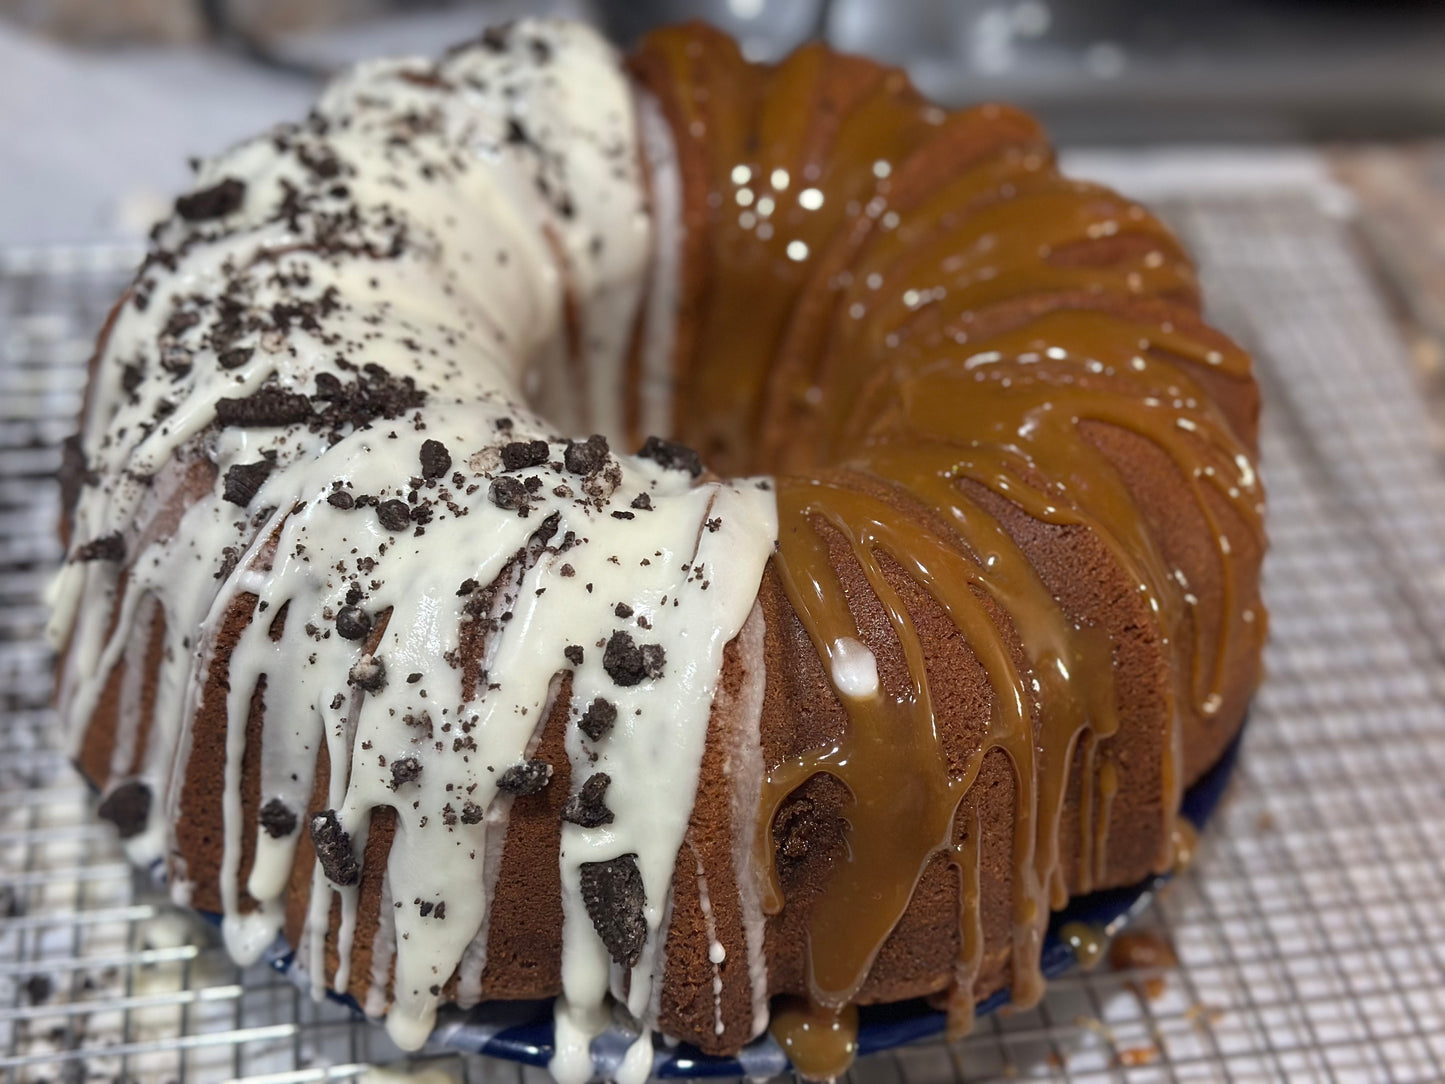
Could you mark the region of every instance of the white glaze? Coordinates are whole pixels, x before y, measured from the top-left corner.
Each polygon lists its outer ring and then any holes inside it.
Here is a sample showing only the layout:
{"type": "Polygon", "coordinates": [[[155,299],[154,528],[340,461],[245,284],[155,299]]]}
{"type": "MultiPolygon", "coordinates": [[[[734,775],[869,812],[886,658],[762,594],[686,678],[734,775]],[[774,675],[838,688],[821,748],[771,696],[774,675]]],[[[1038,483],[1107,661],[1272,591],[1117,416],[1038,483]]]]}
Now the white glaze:
{"type": "Polygon", "coordinates": [[[832,683],[841,695],[855,699],[868,699],[878,694],[879,682],[876,659],[870,649],[855,637],[845,637],[834,641],[829,650],[829,657],[832,683]]]}
{"type": "MultiPolygon", "coordinates": [[[[531,754],[563,670],[573,672],[572,723],[595,696],[617,704],[617,725],[596,743],[571,724],[565,737],[575,790],[592,772],[607,771],[613,823],[594,829],[563,825],[563,984],[557,1017],[558,1079],[583,1081],[593,1070],[586,1044],[608,1022],[606,995],[619,976],[579,894],[580,867],[633,853],[646,890],[647,941],[629,978],[627,1007],[643,1028],[618,1070],[619,1081],[647,1076],[672,870],[686,830],[724,648],[747,623],[777,529],[772,489],[758,480],[697,483],[685,472],[616,453],[587,477],[564,468],[566,441],[525,403],[529,389],[575,431],[622,438],[624,370],[639,307],[647,305],[645,421],[660,419],[670,335],[671,278],[645,299],[649,262],[676,273],[677,181],[665,130],[647,121],[666,211],[660,226],[647,208],[634,96],[609,46],[579,25],[531,21],[437,61],[376,61],[334,82],[308,123],[254,140],[200,167],[198,192],[238,178],[245,191],[225,217],[169,220],[108,336],[90,392],[80,444],[96,481],[84,488],[72,522],[76,547],[119,533],[126,561],[71,561],[57,580],[52,636],[68,653],[59,699],[78,736],[115,665],[164,613],[167,633],[153,725],[137,778],[154,794],[149,822],[130,844],[139,859],[168,854],[197,712],[221,694],[227,725],[220,888],[227,945],[240,961],[256,959],[274,938],[323,743],[330,763],[327,800],[359,861],[375,807],[397,811],[365,999],[370,1011],[384,1003],[385,967],[395,966],[387,1028],[401,1047],[417,1049],[431,1030],[444,983],[460,966],[460,1001],[479,997],[490,902],[511,800],[496,787],[501,773],[531,754]],[[241,777],[250,702],[264,676],[266,703],[260,752],[261,799],[297,814],[297,827],[276,837],[243,814],[241,777]],[[360,388],[364,365],[380,365],[393,406],[359,425],[353,413],[321,421],[320,377],[360,388]],[[264,388],[309,397],[313,418],[288,424],[216,425],[220,401],[251,397],[264,388]],[[524,512],[489,499],[506,441],[548,441],[547,462],[506,475],[535,485],[524,512]],[[619,631],[666,650],[661,672],[624,687],[603,664],[603,643],[619,631]],[[335,616],[349,594],[373,621],[387,620],[370,654],[385,663],[386,685],[366,692],[347,676],[370,663],[365,639],[344,639],[335,616]],[[468,696],[460,656],[465,625],[493,621],[482,641],[486,682],[468,696]],[[267,459],[276,465],[244,504],[224,500],[230,470],[267,459]],[[430,519],[385,527],[375,505],[391,499],[430,511],[430,519]],[[250,617],[229,655],[215,655],[216,634],[236,606],[250,617]],[[451,462],[441,476],[422,480],[423,442],[440,442],[451,462]],[[497,586],[489,612],[470,612],[468,583],[497,586]],[[371,506],[336,507],[335,492],[371,498],[371,506]],[[242,848],[249,839],[255,859],[243,885],[242,848]],[[460,817],[465,802],[486,815],[460,817]]],[[[359,889],[332,883],[318,861],[299,953],[317,993],[347,985],[359,889]],[[340,971],[325,975],[325,939],[333,893],[341,898],[340,971]]],[[[139,693],[125,689],[119,735],[134,750],[139,693]]],[[[176,897],[191,895],[181,869],[172,867],[176,897]]]]}
{"type": "Polygon", "coordinates": [[[703,915],[709,944],[708,951],[709,961],[713,966],[712,992],[713,996],[714,1035],[723,1035],[725,1028],[722,1012],[722,995],[724,986],[721,973],[721,965],[726,957],[725,948],[718,939],[716,923],[704,865],[691,842],[687,840],[687,845],[692,852],[696,868],[696,876],[700,908],[703,915]]]}

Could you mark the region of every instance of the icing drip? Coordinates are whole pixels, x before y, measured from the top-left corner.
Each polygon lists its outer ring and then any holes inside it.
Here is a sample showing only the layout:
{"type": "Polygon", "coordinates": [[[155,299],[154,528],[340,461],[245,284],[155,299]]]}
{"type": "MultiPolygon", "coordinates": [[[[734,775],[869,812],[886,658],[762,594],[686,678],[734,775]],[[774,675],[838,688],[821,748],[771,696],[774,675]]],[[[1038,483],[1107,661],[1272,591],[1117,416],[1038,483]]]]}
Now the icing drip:
{"type": "Polygon", "coordinates": [[[372,966],[369,985],[362,1008],[370,1016],[378,1018],[384,1015],[389,999],[390,974],[396,948],[396,933],[393,917],[394,909],[388,882],[384,882],[379,904],[377,927],[372,952],[372,966]]]}
{"type": "Polygon", "coordinates": [[[688,470],[613,452],[603,436],[569,442],[523,402],[570,403],[569,424],[619,438],[629,409],[621,395],[653,244],[631,91],[610,48],[582,26],[525,21],[430,63],[411,59],[364,64],[334,83],[310,118],[204,164],[105,335],[80,442],[92,475],[71,518],[78,549],[58,581],[54,639],[69,648],[60,699],[69,720],[87,720],[119,658],[162,619],[165,641],[151,738],[135,775],[154,796],[140,841],[154,857],[173,851],[167,834],[192,831],[181,812],[203,802],[186,762],[201,747],[219,752],[221,847],[214,871],[172,869],[178,895],[214,894],[232,955],[254,960],[281,929],[288,891],[308,889],[298,947],[315,991],[356,989],[377,1010],[390,971],[389,1032],[404,1049],[422,1045],[452,977],[474,999],[483,967],[490,895],[513,794],[546,782],[551,768],[530,760],[564,671],[572,680],[566,744],[574,787],[605,774],[605,818],[574,817],[563,832],[564,944],[558,1038],[573,1028],[583,1051],[600,1023],[618,949],[582,895],[585,867],[629,858],[640,879],[642,940],[630,961],[626,1003],[644,1027],[622,1075],[646,1075],[661,926],[693,795],[723,649],[745,624],[777,529],[772,489],[754,481],[699,483],[688,470]],[[370,969],[351,974],[363,890],[370,883],[388,911],[370,938],[370,969]],[[597,698],[614,705],[617,720],[605,736],[585,734],[579,716],[597,698]],[[101,547],[123,549],[124,561],[81,559],[101,547]],[[368,846],[385,810],[389,848],[368,846]]]}
{"type": "Polygon", "coordinates": [[[725,1030],[721,1001],[723,989],[721,966],[726,958],[726,947],[718,940],[717,927],[707,886],[705,870],[701,859],[689,843],[689,848],[693,850],[700,904],[705,923],[709,945],[708,950],[709,961],[713,966],[712,988],[713,1002],[714,1033],[721,1036],[725,1030]]]}
{"type": "MultiPolygon", "coordinates": [[[[582,1022],[600,1019],[601,1000],[615,956],[597,935],[582,898],[584,867],[632,856],[644,890],[646,935],[631,966],[625,1005],[635,1017],[646,1020],[662,944],[658,935],[678,850],[686,831],[723,650],[747,621],[776,529],[771,493],[749,486],[711,485],[686,492],[696,503],[691,516],[651,526],[648,543],[661,552],[630,581],[631,593],[625,602],[656,629],[669,628],[665,681],[688,675],[691,695],[660,698],[651,681],[621,689],[607,679],[600,665],[580,667],[574,676],[574,701],[581,706],[604,694],[617,705],[617,723],[604,741],[591,742],[580,728],[568,730],[567,741],[575,782],[604,772],[610,779],[606,803],[617,819],[600,830],[565,822],[562,830],[563,942],[561,1014],[585,1032],[582,1022]],[[748,584],[747,593],[729,589],[711,592],[713,571],[727,565],[726,577],[748,584]],[[676,605],[689,598],[716,600],[710,605],[676,605]]],[[[606,583],[608,550],[598,550],[597,582],[606,583]]],[[[570,1072],[559,1045],[558,1080],[567,1084],[570,1072]]],[[[530,638],[518,648],[531,651],[535,642],[530,638]]],[[[509,672],[499,659],[496,673],[509,672]]],[[[579,578],[589,574],[578,564],[579,578]]]]}
{"type": "Polygon", "coordinates": [[[759,731],[765,690],[765,619],[761,605],[756,604],[738,639],[746,680],[739,697],[738,710],[742,725],[736,728],[736,740],[727,762],[727,773],[732,780],[732,810],[733,869],[742,914],[752,1006],[751,1036],[763,1033],[768,1021],[768,975],[765,949],[766,917],[763,911],[754,851],[754,840],[765,772],[759,731]]]}

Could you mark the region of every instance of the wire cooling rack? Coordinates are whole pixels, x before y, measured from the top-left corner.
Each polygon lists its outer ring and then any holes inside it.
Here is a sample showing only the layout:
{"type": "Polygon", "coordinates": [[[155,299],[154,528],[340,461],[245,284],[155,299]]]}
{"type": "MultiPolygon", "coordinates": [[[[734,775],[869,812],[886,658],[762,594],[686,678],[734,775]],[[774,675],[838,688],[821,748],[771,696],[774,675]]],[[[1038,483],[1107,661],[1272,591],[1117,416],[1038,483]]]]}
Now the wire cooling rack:
{"type": "MultiPolygon", "coordinates": [[[[1196,861],[1140,920],[1178,953],[1179,966],[1083,972],[1057,981],[1037,1009],[983,1020],[962,1043],[930,1043],[867,1059],[852,1072],[856,1084],[926,1084],[1020,1078],[1071,1081],[1445,1081],[1445,470],[1427,446],[1424,410],[1383,301],[1354,250],[1350,222],[1297,192],[1178,200],[1165,208],[1199,255],[1216,319],[1256,353],[1267,404],[1263,439],[1272,544],[1265,585],[1274,620],[1267,667],[1231,792],[1202,841],[1196,861]]],[[[177,913],[126,865],[108,827],[93,822],[85,789],[61,752],[48,702],[50,661],[41,640],[44,584],[55,562],[57,444],[73,424],[91,339],[137,254],[126,249],[0,252],[0,853],[0,1073],[6,1081],[299,1081],[357,1078],[402,1058],[380,1031],[333,1005],[315,1005],[266,969],[236,970],[205,929],[177,913]]],[[[537,1072],[472,1057],[420,1061],[434,1080],[536,1082],[537,1072]]]]}

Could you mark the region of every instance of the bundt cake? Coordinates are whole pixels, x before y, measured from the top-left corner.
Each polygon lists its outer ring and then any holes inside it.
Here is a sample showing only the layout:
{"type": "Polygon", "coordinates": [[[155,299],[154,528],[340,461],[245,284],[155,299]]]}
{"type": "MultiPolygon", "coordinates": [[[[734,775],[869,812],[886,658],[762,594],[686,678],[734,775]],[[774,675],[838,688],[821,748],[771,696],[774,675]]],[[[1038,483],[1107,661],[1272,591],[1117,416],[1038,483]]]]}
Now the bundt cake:
{"type": "Polygon", "coordinates": [[[1021,1005],[1040,997],[1039,948],[1050,911],[1074,895],[1169,868],[1179,795],[1233,740],[1259,673],[1262,491],[1254,467],[1258,398],[1247,355],[1201,320],[1195,275],[1177,240],[1139,205],[1060,175],[1036,123],[1000,105],[949,113],[923,99],[900,72],[809,44],[775,67],[746,63],[731,39],[700,25],[657,31],[626,62],[580,25],[529,20],[486,34],[439,59],[368,62],[337,79],[311,114],[202,164],[99,336],[80,429],[63,468],[65,563],[54,592],[59,702],[78,761],[137,862],[162,864],[176,899],[219,917],[232,954],[247,961],[284,937],[316,991],[347,992],[408,1048],[425,1041],[441,1004],[556,996],[554,1073],[579,1084],[592,1073],[588,1041],[616,1018],[636,1030],[618,1079],[647,1076],[653,1032],[733,1053],[769,1025],[806,1075],[830,1076],[847,1063],[855,1005],[934,995],[963,1030],[978,999],[1006,986],[1021,1005]]]}

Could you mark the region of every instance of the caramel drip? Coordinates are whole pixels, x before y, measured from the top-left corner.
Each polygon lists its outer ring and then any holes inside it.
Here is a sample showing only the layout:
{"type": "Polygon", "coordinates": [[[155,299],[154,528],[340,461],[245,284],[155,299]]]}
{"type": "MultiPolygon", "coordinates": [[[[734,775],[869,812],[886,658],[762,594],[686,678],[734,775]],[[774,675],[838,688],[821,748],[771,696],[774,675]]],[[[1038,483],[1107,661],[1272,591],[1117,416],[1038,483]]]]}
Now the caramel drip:
{"type": "Polygon", "coordinates": [[[1109,878],[1109,832],[1120,775],[1108,740],[1119,728],[1113,645],[1105,632],[1062,606],[997,512],[1001,499],[1041,523],[1085,530],[1101,541],[1138,592],[1176,677],[1162,747],[1158,869],[1171,864],[1171,829],[1183,787],[1182,718],[1211,718],[1256,657],[1265,628],[1232,554],[1262,550],[1262,492],[1252,466],[1252,435],[1210,395],[1222,387],[1249,388],[1249,357],[1200,322],[1195,272],[1171,232],[1140,207],[1107,190],[1062,178],[1034,122],[1001,106],[951,114],[925,103],[900,73],[808,45],[774,68],[746,65],[728,39],[700,27],[660,32],[646,41],[634,67],[659,98],[677,136],[689,217],[683,314],[696,333],[679,339],[677,430],[718,468],[777,472],[780,533],[775,565],[784,591],[832,677],[848,726],[833,742],[770,765],[763,790],[757,853],[769,913],[786,906],[774,861],[772,821],[796,789],[821,772],[846,784],[847,858],[837,862],[808,914],[808,1008],[788,1007],[782,1036],[836,1017],[859,995],[879,950],[906,910],[929,859],[946,852],[959,874],[959,943],[948,1017],[954,1034],[967,1029],[983,954],[978,812],[956,821],[988,751],[1004,749],[1014,771],[1012,998],[1024,1006],[1040,997],[1039,952],[1050,909],[1109,878]],[[1120,430],[1162,452],[1215,540],[1221,620],[1210,642],[1191,586],[1162,549],[1128,479],[1096,435],[1120,430]],[[950,767],[920,636],[899,591],[898,570],[935,600],[987,676],[992,701],[983,740],[950,767]],[[830,555],[829,535],[844,542],[887,616],[895,652],[907,663],[905,686],[864,692],[837,677],[863,636],[830,555]],[[1080,781],[1078,855],[1059,853],[1062,817],[1074,772],[1080,781]]]}
{"type": "MultiPolygon", "coordinates": [[[[1238,508],[1249,532],[1262,544],[1262,523],[1254,505],[1256,487],[1247,452],[1190,374],[1151,350],[1150,330],[1102,313],[1060,309],[982,345],[988,348],[942,355],[914,350],[893,358],[887,386],[874,391],[870,411],[854,410],[855,422],[834,438],[835,447],[861,440],[913,454],[915,441],[943,440],[960,451],[952,473],[996,490],[1044,522],[1083,524],[1105,539],[1145,594],[1151,610],[1163,614],[1182,605],[1192,621],[1197,600],[1160,553],[1123,477],[1080,431],[1081,422],[1098,422],[1136,433],[1170,455],[1216,539],[1228,534],[1206,493],[1211,490],[1238,508]]],[[[1195,653],[1190,693],[1200,714],[1212,715],[1223,695],[1227,641],[1222,640],[1211,654],[1195,653]]],[[[1220,560],[1226,613],[1238,611],[1232,563],[1225,552],[1220,560]]],[[[1175,354],[1187,346],[1166,335],[1175,354]]],[[[862,456],[869,467],[874,454],[870,447],[862,456]]]]}
{"type": "MultiPolygon", "coordinates": [[[[1089,872],[1080,887],[1080,892],[1087,892],[1106,879],[1108,834],[1113,801],[1118,791],[1118,776],[1115,762],[1107,761],[1098,767],[1097,777],[1086,767],[1085,778],[1095,778],[1093,790],[1094,799],[1098,804],[1096,810],[1087,810],[1081,817],[1081,825],[1086,827],[1081,834],[1083,841],[1092,840],[1092,853],[1087,856],[1087,860],[1081,860],[1080,868],[1089,872]],[[1092,814],[1092,837],[1086,828],[1091,822],[1088,814],[1092,814]]],[[[1172,837],[1176,858],[1178,854],[1178,835],[1172,837]]]]}
{"type": "Polygon", "coordinates": [[[771,1014],[770,1030],[788,1057],[793,1067],[802,1078],[812,1080],[832,1080],[841,1076],[851,1065],[857,1053],[858,1014],[856,1006],[846,1005],[836,1009],[823,1008],[802,998],[782,998],[774,1007],[771,1014]]]}
{"type": "Polygon", "coordinates": [[[642,80],[658,91],[680,145],[687,208],[699,219],[689,223],[684,273],[692,277],[693,304],[683,310],[698,325],[689,343],[680,344],[677,428],[719,473],[746,473],[762,416],[772,359],[826,243],[851,227],[860,203],[874,196],[877,180],[853,163],[899,160],[925,141],[944,114],[919,96],[903,74],[814,45],[805,45],[775,69],[745,63],[732,40],[701,25],[662,30],[647,39],[634,63],[642,80]]]}
{"type": "MultiPolygon", "coordinates": [[[[1015,826],[1023,888],[1016,906],[1016,964],[1025,972],[1019,983],[1027,989],[1047,913],[1034,864],[1034,733],[1020,674],[978,596],[970,588],[972,564],[956,547],[930,535],[912,539],[889,505],[858,490],[829,483],[779,479],[779,521],[800,524],[782,544],[777,565],[785,592],[823,659],[835,666],[844,644],[859,640],[859,631],[812,520],[817,516],[844,537],[886,611],[907,663],[910,681],[900,697],[881,691],[866,699],[842,697],[850,725],[836,743],[772,767],[765,781],[760,830],[767,835],[781,803],[813,775],[827,771],[848,786],[854,801],[847,809],[849,860],[840,864],[810,915],[809,993],[818,1004],[838,1008],[856,996],[881,945],[904,912],[928,858],[951,845],[954,814],[990,747],[1005,747],[1015,765],[1021,812],[1015,826]],[[994,690],[994,711],[986,741],[959,774],[952,773],[943,754],[920,643],[911,616],[880,566],[879,553],[887,553],[942,604],[984,666],[994,690]]],[[[763,898],[764,909],[775,914],[784,904],[775,869],[770,871],[763,898]]]]}
{"type": "Polygon", "coordinates": [[[975,1018],[974,987],[983,962],[984,934],[980,904],[981,894],[981,861],[980,841],[982,829],[977,808],[971,812],[961,837],[954,845],[951,858],[960,878],[959,901],[959,918],[960,940],[953,978],[947,996],[947,1034],[950,1039],[961,1039],[971,1031],[975,1018]]]}
{"type": "Polygon", "coordinates": [[[1091,970],[1101,962],[1108,948],[1108,935],[1102,928],[1082,922],[1074,921],[1062,924],[1058,932],[1059,938],[1073,950],[1076,962],[1085,971],[1091,970]]]}

